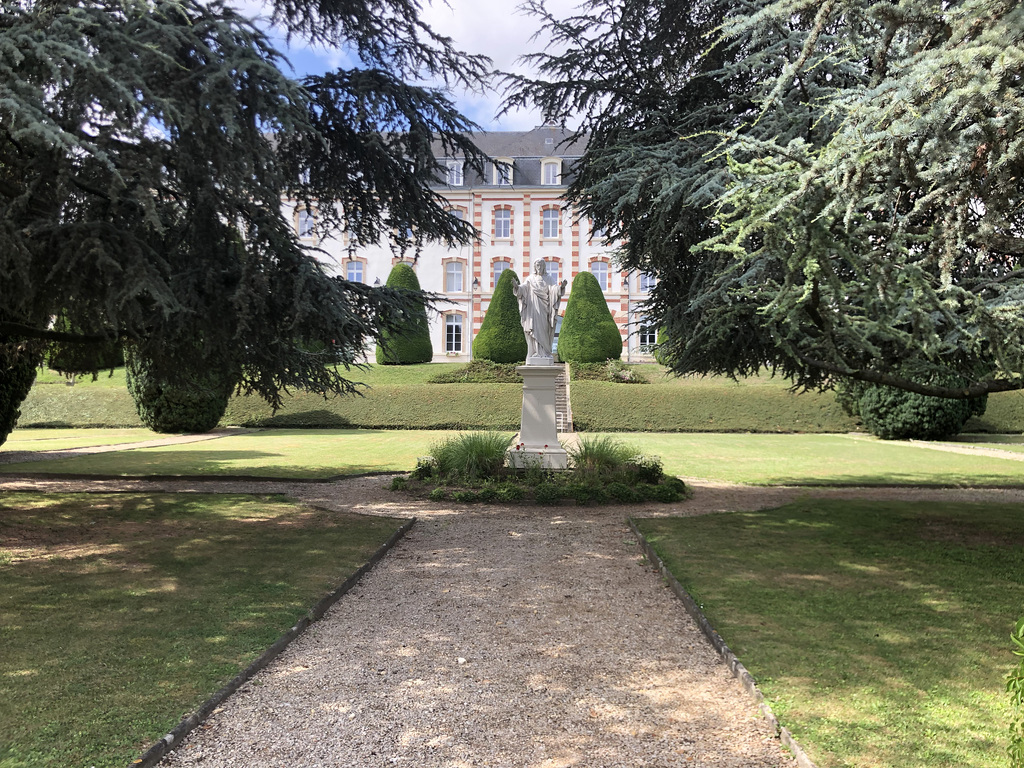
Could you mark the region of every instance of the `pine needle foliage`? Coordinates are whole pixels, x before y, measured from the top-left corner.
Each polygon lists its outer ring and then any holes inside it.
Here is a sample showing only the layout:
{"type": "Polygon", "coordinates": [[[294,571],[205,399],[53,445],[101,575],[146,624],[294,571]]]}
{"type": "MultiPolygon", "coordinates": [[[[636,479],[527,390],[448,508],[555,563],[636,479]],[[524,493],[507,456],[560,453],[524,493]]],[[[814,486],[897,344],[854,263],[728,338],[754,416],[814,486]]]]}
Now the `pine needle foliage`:
{"type": "MultiPolygon", "coordinates": [[[[376,349],[376,360],[378,364],[399,365],[423,363],[431,361],[433,354],[425,305],[421,302],[406,313],[400,325],[381,335],[381,342],[376,349]]],[[[408,263],[400,262],[392,268],[386,283],[387,287],[416,293],[420,291],[419,281],[413,268],[408,263]]]]}
{"type": "Polygon", "coordinates": [[[423,298],[398,289],[374,288],[327,276],[294,228],[296,207],[314,211],[318,238],[342,231],[365,243],[408,231],[393,240],[397,252],[418,248],[424,241],[463,242],[473,229],[447,214],[433,184],[440,172],[431,142],[476,164],[483,161],[467,135],[474,128],[443,91],[414,84],[439,76],[454,85],[480,86],[487,78],[488,60],[463,55],[421,21],[419,4],[405,0],[347,3],[269,0],[267,11],[288,34],[346,49],[357,66],[295,81],[284,74],[285,62],[261,30],[226,2],[189,0],[74,0],[70,4],[4,0],[0,14],[0,333],[18,343],[31,339],[90,345],[125,339],[168,372],[186,369],[192,340],[239,369],[241,389],[279,406],[282,392],[294,387],[326,395],[354,391],[346,375],[365,348],[423,304],[423,298]],[[66,319],[65,330],[49,326],[54,315],[66,319]]]}
{"type": "Polygon", "coordinates": [[[620,358],[623,344],[619,329],[613,318],[596,277],[588,271],[580,271],[573,280],[571,292],[566,307],[558,342],[558,356],[563,362],[584,363],[594,363],[620,358]]]}
{"type": "Polygon", "coordinates": [[[520,283],[514,269],[505,269],[500,276],[480,329],[473,343],[473,360],[484,360],[503,364],[525,362],[528,351],[528,347],[522,325],[518,305],[513,288],[520,283]]]}
{"type": "Polygon", "coordinates": [[[688,10],[648,0],[589,0],[575,16],[561,20],[532,5],[545,22],[549,51],[534,56],[543,77],[515,80],[509,105],[534,104],[556,121],[583,112],[581,130],[591,137],[569,196],[614,238],[625,238],[623,264],[659,278],[644,311],[666,329],[659,354],[678,373],[750,374],[768,365],[801,388],[829,388],[845,377],[938,397],[963,399],[1024,386],[1024,122],[1024,7],[1010,0],[910,0],[897,4],[865,4],[850,0],[813,4],[797,0],[713,1],[688,10]],[[910,361],[916,376],[902,372],[910,361]]]}

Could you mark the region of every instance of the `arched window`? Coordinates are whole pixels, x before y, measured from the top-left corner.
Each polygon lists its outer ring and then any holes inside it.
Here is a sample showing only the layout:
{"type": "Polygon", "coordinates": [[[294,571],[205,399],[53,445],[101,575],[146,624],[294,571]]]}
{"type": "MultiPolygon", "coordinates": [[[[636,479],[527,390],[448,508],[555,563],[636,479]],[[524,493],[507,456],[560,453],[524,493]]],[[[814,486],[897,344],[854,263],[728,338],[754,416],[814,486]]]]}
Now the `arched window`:
{"type": "Polygon", "coordinates": [[[513,175],[514,163],[512,159],[508,158],[496,158],[493,162],[493,184],[497,186],[511,186],[513,183],[513,175]]]}
{"type": "Polygon", "coordinates": [[[548,207],[542,210],[542,237],[545,239],[556,239],[559,237],[560,217],[560,210],[556,207],[548,207]]]}
{"type": "Polygon", "coordinates": [[[561,161],[557,159],[543,160],[542,167],[541,181],[542,185],[557,185],[561,184],[561,161]]]}
{"type": "Polygon", "coordinates": [[[463,162],[455,160],[449,160],[447,163],[446,184],[453,187],[462,186],[464,182],[463,162]]]}
{"type": "Polygon", "coordinates": [[[445,288],[446,292],[463,292],[464,275],[463,264],[458,261],[448,261],[445,265],[445,288]]]}
{"type": "Polygon", "coordinates": [[[346,279],[351,282],[365,282],[364,262],[360,260],[350,260],[346,262],[346,279]]]}
{"type": "Polygon", "coordinates": [[[495,260],[492,265],[492,288],[496,287],[502,273],[503,272],[511,267],[511,262],[507,260],[495,260]]]}
{"type": "Polygon", "coordinates": [[[494,208],[493,215],[493,225],[494,229],[493,234],[494,239],[505,240],[511,239],[512,213],[511,209],[507,207],[494,208]]]}
{"type": "Polygon", "coordinates": [[[550,259],[545,261],[546,269],[545,280],[552,285],[557,285],[560,281],[560,262],[556,259],[550,259]]]}
{"type": "Polygon", "coordinates": [[[604,261],[597,260],[590,262],[590,271],[598,281],[602,291],[607,291],[610,289],[608,263],[604,261]]]}
{"type": "Polygon", "coordinates": [[[461,353],[463,342],[463,318],[462,314],[453,313],[445,315],[445,351],[448,353],[461,353]]]}
{"type": "Polygon", "coordinates": [[[296,224],[298,236],[303,239],[314,239],[315,218],[315,214],[307,208],[298,208],[296,214],[296,224]]]}

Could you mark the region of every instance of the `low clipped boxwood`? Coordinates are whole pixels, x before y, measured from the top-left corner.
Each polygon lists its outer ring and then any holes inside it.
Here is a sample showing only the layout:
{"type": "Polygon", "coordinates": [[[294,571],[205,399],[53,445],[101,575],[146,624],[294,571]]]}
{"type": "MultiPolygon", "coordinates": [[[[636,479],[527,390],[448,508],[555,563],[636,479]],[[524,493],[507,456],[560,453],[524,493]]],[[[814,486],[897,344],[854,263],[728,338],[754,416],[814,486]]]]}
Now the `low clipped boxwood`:
{"type": "Polygon", "coordinates": [[[623,344],[620,331],[612,316],[599,283],[594,275],[586,271],[581,271],[574,277],[558,340],[558,356],[563,362],[578,363],[594,363],[621,357],[623,344]]]}
{"type": "Polygon", "coordinates": [[[212,361],[206,368],[201,357],[197,357],[196,370],[184,372],[177,370],[172,376],[157,363],[147,358],[130,346],[125,347],[126,382],[141,420],[148,428],[160,433],[204,433],[215,428],[224,414],[237,381],[234,371],[220,369],[212,361]]]}
{"type": "Polygon", "coordinates": [[[525,363],[528,347],[520,316],[518,304],[513,288],[520,283],[514,269],[506,269],[501,273],[479,331],[473,342],[473,360],[484,360],[501,364],[525,363]]]}
{"type": "Polygon", "coordinates": [[[20,405],[28,395],[36,376],[39,359],[37,355],[21,350],[10,348],[0,343],[0,445],[4,442],[14,428],[20,415],[20,405]]]}
{"type": "MultiPolygon", "coordinates": [[[[421,305],[411,313],[402,332],[382,334],[382,344],[376,348],[376,363],[383,365],[405,365],[431,362],[433,354],[425,305],[421,305]]],[[[421,288],[415,272],[411,266],[404,262],[400,262],[393,267],[386,282],[387,287],[404,289],[419,292],[421,288]]]]}

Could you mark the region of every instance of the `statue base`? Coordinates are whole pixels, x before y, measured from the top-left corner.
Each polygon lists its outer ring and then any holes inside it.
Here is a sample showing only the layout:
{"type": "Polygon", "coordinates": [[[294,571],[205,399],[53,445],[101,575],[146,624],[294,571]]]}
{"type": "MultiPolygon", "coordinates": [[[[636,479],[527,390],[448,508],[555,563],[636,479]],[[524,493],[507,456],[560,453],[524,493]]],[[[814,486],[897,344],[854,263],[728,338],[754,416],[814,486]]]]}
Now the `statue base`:
{"type": "Polygon", "coordinates": [[[510,452],[510,462],[513,467],[520,468],[538,465],[546,469],[564,470],[568,465],[568,458],[558,439],[555,410],[556,380],[563,369],[560,365],[529,365],[517,366],[517,371],[524,379],[521,424],[518,442],[510,452]]]}

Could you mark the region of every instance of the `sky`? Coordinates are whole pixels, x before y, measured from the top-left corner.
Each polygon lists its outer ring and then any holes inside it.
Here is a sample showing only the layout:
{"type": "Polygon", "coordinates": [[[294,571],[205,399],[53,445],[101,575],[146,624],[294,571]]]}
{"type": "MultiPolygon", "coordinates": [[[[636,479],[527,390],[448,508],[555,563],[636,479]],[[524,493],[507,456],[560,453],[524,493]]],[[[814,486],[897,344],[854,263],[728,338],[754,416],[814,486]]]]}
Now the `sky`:
{"type": "MultiPolygon", "coordinates": [[[[538,20],[517,10],[516,1],[488,0],[439,0],[424,0],[423,20],[436,32],[452,38],[462,51],[489,56],[497,70],[525,73],[527,68],[517,60],[524,54],[542,49],[542,42],[530,40],[539,27],[538,20]]],[[[487,130],[529,130],[543,121],[536,111],[523,111],[504,116],[499,122],[495,116],[501,105],[501,92],[493,91],[484,95],[460,92],[452,94],[462,113],[487,130]]],[[[345,52],[312,48],[300,40],[293,40],[289,47],[281,36],[276,41],[291,63],[297,76],[327,71],[347,64],[345,52]]],[[[558,16],[570,15],[579,0],[547,0],[547,7],[558,16]]],[[[249,6],[256,15],[264,9],[253,0],[241,4],[249,6]]]]}

